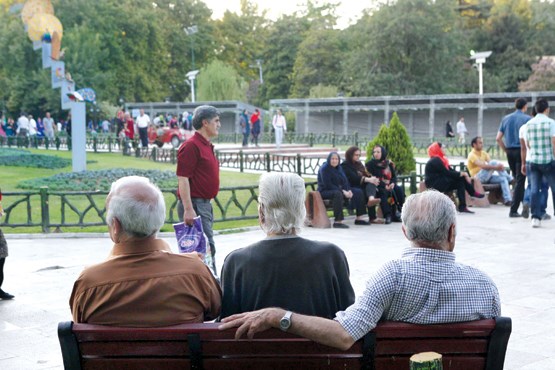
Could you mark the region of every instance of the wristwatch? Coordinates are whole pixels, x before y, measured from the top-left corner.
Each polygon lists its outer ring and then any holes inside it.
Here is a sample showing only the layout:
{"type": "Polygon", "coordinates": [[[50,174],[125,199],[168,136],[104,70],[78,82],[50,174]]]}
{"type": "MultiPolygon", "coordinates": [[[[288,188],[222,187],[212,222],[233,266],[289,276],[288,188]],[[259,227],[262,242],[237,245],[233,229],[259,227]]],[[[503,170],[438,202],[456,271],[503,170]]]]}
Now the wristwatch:
{"type": "Polygon", "coordinates": [[[292,311],[287,311],[280,321],[280,329],[285,332],[290,328],[291,324],[291,319],[292,311]]]}

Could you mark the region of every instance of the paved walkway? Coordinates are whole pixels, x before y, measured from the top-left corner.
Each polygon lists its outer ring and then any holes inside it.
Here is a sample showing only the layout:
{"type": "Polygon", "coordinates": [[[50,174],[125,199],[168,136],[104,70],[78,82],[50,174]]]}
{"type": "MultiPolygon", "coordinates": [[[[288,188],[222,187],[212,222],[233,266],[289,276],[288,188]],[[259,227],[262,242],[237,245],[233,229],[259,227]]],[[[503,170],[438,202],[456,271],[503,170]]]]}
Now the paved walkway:
{"type": "MultiPolygon", "coordinates": [[[[458,261],[477,267],[487,272],[499,286],[503,315],[513,318],[513,332],[510,340],[505,369],[555,369],[555,220],[544,222],[541,229],[531,229],[530,220],[507,218],[508,208],[501,206],[491,206],[490,208],[476,209],[476,215],[460,215],[457,242],[455,249],[458,261]]],[[[71,319],[68,302],[73,282],[84,266],[103,260],[109,253],[111,242],[106,236],[99,235],[82,238],[62,238],[59,234],[33,237],[18,235],[7,235],[11,255],[6,261],[6,277],[4,288],[17,297],[12,301],[0,301],[0,370],[31,369],[62,369],[62,362],[56,330],[57,322],[71,319]]],[[[351,277],[356,293],[360,294],[369,275],[385,262],[399,256],[407,243],[402,234],[399,223],[390,225],[354,226],[347,230],[307,229],[302,232],[305,237],[334,242],[345,250],[351,269],[351,277]]],[[[248,232],[215,236],[218,249],[217,261],[220,268],[226,255],[234,249],[247,245],[264,237],[260,230],[255,229],[248,232]]],[[[175,240],[168,234],[167,239],[176,250],[175,240]]]]}

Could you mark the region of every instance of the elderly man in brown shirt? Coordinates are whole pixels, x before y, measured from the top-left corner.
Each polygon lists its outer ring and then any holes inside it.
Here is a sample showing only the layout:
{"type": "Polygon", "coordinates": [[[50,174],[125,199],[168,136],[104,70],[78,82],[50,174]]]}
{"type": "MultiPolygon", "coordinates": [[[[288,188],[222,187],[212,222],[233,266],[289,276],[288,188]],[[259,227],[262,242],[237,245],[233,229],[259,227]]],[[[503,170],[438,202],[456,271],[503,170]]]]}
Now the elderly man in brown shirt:
{"type": "Polygon", "coordinates": [[[119,326],[138,327],[166,326],[183,323],[198,323],[216,318],[220,314],[221,302],[221,289],[209,270],[195,254],[174,254],[166,242],[155,236],[164,223],[166,210],[163,196],[159,189],[146,178],[134,176],[129,176],[114,182],[106,201],[107,221],[111,238],[115,244],[109,258],[103,262],[85,269],[75,283],[69,300],[74,322],[119,326]]]}

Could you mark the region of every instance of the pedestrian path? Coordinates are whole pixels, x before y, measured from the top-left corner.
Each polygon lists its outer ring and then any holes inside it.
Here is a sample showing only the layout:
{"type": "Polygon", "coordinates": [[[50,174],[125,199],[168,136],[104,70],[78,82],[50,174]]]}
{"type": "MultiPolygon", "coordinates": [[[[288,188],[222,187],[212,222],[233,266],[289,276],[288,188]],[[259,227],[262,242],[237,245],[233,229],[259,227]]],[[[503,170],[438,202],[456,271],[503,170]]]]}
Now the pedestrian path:
{"type": "MultiPolygon", "coordinates": [[[[455,250],[457,261],[482,269],[497,283],[502,301],[502,314],[513,319],[513,331],[509,343],[505,369],[514,370],[535,369],[555,369],[555,220],[544,222],[541,228],[532,230],[530,220],[508,218],[508,208],[498,205],[487,208],[475,209],[476,215],[458,215],[457,239],[455,250]]],[[[6,277],[3,288],[17,297],[12,301],[0,301],[0,370],[63,369],[56,330],[57,322],[71,319],[68,302],[74,280],[85,266],[101,261],[107,257],[112,244],[105,234],[89,235],[85,237],[75,238],[57,234],[45,236],[7,235],[10,251],[5,267],[6,277]]],[[[346,222],[352,227],[346,230],[309,228],[303,231],[303,237],[336,243],[345,251],[350,267],[352,284],[357,295],[363,292],[366,280],[377,268],[390,259],[398,258],[407,244],[402,233],[400,224],[363,226],[354,226],[351,219],[346,222]]],[[[231,251],[250,244],[265,237],[260,229],[254,227],[247,232],[216,235],[217,261],[220,270],[226,255],[231,251]]],[[[164,235],[175,251],[176,243],[172,235],[164,235]]],[[[550,201],[549,212],[553,214],[550,201]]]]}

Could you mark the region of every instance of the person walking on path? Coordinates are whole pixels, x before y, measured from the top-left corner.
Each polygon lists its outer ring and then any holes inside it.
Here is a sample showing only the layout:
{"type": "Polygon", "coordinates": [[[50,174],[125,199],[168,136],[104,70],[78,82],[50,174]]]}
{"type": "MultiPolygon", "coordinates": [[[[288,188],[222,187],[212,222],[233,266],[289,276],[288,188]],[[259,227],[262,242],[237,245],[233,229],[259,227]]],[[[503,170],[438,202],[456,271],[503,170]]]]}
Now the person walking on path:
{"type": "Polygon", "coordinates": [[[247,147],[251,129],[249,121],[248,111],[245,109],[240,115],[239,120],[240,118],[240,124],[243,137],[242,145],[243,147],[247,147]]]}
{"type": "Polygon", "coordinates": [[[288,131],[287,130],[286,124],[286,120],[282,113],[281,109],[278,109],[276,114],[273,118],[272,123],[275,133],[276,146],[278,149],[282,146],[281,145],[283,138],[284,132],[288,131]]]}
{"type": "Polygon", "coordinates": [[[529,121],[531,117],[525,113],[527,109],[527,101],[523,98],[518,98],[515,102],[515,106],[516,110],[502,119],[496,138],[499,147],[506,153],[508,162],[512,175],[516,182],[514,186],[513,203],[510,209],[509,217],[519,217],[523,216],[518,211],[520,204],[523,201],[526,177],[521,170],[522,166],[521,155],[521,148],[519,136],[519,130],[525,123],[529,121]]]}
{"type": "Polygon", "coordinates": [[[532,227],[536,228],[541,226],[542,212],[540,193],[543,179],[547,179],[552,192],[552,196],[555,200],[555,120],[548,117],[550,110],[547,100],[543,99],[538,99],[535,105],[537,115],[526,123],[526,131],[524,135],[527,151],[525,159],[527,163],[523,163],[521,170],[524,175],[528,174],[529,180],[531,184],[531,201],[532,227]]]}
{"type": "Polygon", "coordinates": [[[176,172],[178,179],[178,197],[181,201],[178,205],[178,213],[186,224],[191,225],[198,214],[201,218],[203,230],[207,237],[210,245],[214,270],[215,272],[215,245],[212,228],[213,220],[213,209],[210,201],[217,196],[220,184],[219,173],[219,163],[214,152],[214,145],[209,141],[218,135],[220,127],[220,113],[214,106],[202,105],[195,109],[193,117],[193,126],[196,131],[194,135],[182,144],[178,151],[176,172]]]}
{"type": "Polygon", "coordinates": [[[141,143],[142,148],[148,148],[148,128],[151,122],[150,117],[146,114],[144,113],[144,109],[140,109],[140,114],[136,119],[136,123],[138,130],[141,143]]]}
{"type": "Polygon", "coordinates": [[[464,117],[460,117],[460,118],[456,125],[457,132],[458,138],[458,143],[464,145],[465,143],[465,137],[468,132],[464,121],[464,117]]]}
{"type": "Polygon", "coordinates": [[[258,142],[258,138],[260,134],[261,130],[260,111],[257,109],[255,109],[254,113],[251,115],[250,120],[252,127],[251,126],[252,143],[258,147],[259,146],[258,142]]]}

